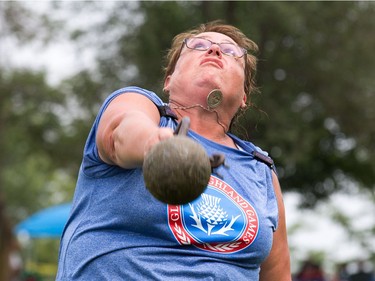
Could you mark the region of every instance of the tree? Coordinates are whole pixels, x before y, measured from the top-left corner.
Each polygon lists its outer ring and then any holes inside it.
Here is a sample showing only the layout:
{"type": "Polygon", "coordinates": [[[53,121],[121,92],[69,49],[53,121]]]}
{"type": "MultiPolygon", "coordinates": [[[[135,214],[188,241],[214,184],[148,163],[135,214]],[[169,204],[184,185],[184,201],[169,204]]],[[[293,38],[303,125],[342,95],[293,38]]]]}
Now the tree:
{"type": "Polygon", "coordinates": [[[140,85],[162,95],[163,59],[173,37],[177,34],[203,22],[220,19],[237,26],[260,46],[257,79],[261,94],[253,95],[250,100],[252,106],[241,120],[240,132],[250,140],[269,152],[276,162],[283,191],[296,191],[304,195],[303,206],[310,207],[340,190],[351,192],[348,183],[354,183],[374,197],[375,181],[374,144],[374,72],[375,22],[373,18],[375,6],[372,2],[311,2],[307,3],[291,2],[197,1],[115,2],[51,2],[52,7],[61,16],[53,18],[34,14],[18,2],[1,2],[0,17],[2,28],[0,38],[2,42],[10,37],[24,43],[35,40],[46,42],[57,36],[69,36],[80,52],[90,47],[97,53],[95,66],[75,73],[56,87],[47,84],[44,71],[11,68],[0,60],[0,83],[1,87],[0,106],[0,193],[4,194],[7,212],[15,222],[45,206],[71,199],[85,139],[102,101],[113,90],[129,85],[140,85]],[[89,24],[76,24],[73,20],[90,13],[89,24]],[[76,17],[61,17],[64,12],[69,15],[69,11],[74,11],[76,17]]]}
{"type": "Polygon", "coordinates": [[[251,102],[254,106],[243,119],[241,124],[250,140],[269,151],[277,164],[281,183],[285,191],[296,190],[305,194],[303,206],[312,206],[336,191],[346,189],[346,182],[350,180],[372,192],[374,188],[375,166],[371,160],[374,156],[374,111],[373,74],[375,65],[372,53],[375,43],[372,34],[375,28],[373,17],[375,7],[373,3],[359,3],[355,2],[337,3],[315,2],[308,3],[264,2],[204,2],[142,2],[138,6],[131,6],[135,15],[143,15],[141,23],[137,23],[126,17],[118,16],[128,12],[129,6],[123,3],[112,6],[114,11],[108,21],[103,23],[103,30],[114,29],[117,24],[128,27],[117,33],[117,47],[99,54],[99,71],[102,82],[112,86],[121,81],[121,85],[136,84],[152,89],[161,95],[163,56],[174,35],[200,23],[216,19],[223,19],[238,26],[260,46],[258,79],[261,95],[252,96],[251,102]]]}
{"type": "Polygon", "coordinates": [[[374,191],[375,167],[372,162],[374,128],[371,124],[375,121],[375,116],[371,106],[374,102],[375,96],[370,90],[374,83],[370,73],[374,73],[375,62],[371,53],[375,43],[373,37],[368,32],[374,32],[375,23],[371,16],[374,11],[374,4],[344,3],[317,3],[281,3],[277,5],[266,4],[263,6],[272,16],[273,21],[266,18],[260,25],[261,34],[260,45],[262,52],[260,66],[259,81],[262,86],[263,98],[256,103],[269,114],[271,122],[259,123],[259,134],[250,132],[258,140],[269,148],[279,166],[282,185],[287,190],[304,191],[306,206],[312,205],[339,189],[345,189],[345,182],[350,179],[355,181],[364,188],[374,191]],[[285,18],[291,19],[285,22],[285,18]]]}
{"type": "MultiPolygon", "coordinates": [[[[15,222],[23,218],[29,213],[41,206],[38,201],[43,198],[34,199],[39,193],[31,192],[37,190],[33,188],[33,184],[38,182],[40,170],[38,164],[44,162],[45,157],[37,155],[41,148],[39,133],[44,131],[40,128],[45,125],[50,128],[45,131],[50,131],[54,120],[43,121],[43,114],[48,109],[40,106],[41,112],[30,112],[38,107],[30,103],[32,96],[39,93],[38,85],[45,88],[42,74],[33,76],[27,71],[13,71],[9,69],[2,47],[0,66],[0,280],[10,280],[14,272],[10,266],[10,256],[13,252],[18,250],[18,245],[12,230],[15,222]],[[30,83],[23,88],[24,79],[30,83]]],[[[0,37],[2,45],[10,39],[14,39],[20,42],[28,42],[34,38],[36,33],[29,23],[35,20],[30,12],[17,3],[8,3],[0,3],[0,22],[1,26],[0,37]]],[[[36,19],[37,25],[45,23],[45,18],[36,19]]],[[[39,191],[45,185],[39,185],[39,191]]]]}

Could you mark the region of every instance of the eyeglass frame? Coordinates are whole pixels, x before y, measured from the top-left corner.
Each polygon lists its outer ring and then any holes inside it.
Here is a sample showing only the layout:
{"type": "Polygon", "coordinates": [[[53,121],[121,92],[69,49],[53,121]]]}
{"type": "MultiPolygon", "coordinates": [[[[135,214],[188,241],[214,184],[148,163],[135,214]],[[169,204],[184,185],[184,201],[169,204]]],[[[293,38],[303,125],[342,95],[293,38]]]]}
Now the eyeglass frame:
{"type": "Polygon", "coordinates": [[[240,46],[230,42],[220,43],[215,42],[210,40],[206,38],[200,37],[188,37],[183,40],[183,46],[185,43],[185,45],[188,49],[200,51],[206,51],[210,49],[213,44],[215,44],[220,47],[219,48],[221,53],[227,56],[235,58],[241,58],[247,55],[248,51],[245,48],[241,47],[240,46]],[[207,41],[211,43],[211,45],[206,49],[198,49],[189,47],[187,43],[188,43],[188,40],[192,39],[196,39],[194,38],[202,39],[207,41]],[[240,56],[231,55],[223,52],[221,46],[221,44],[230,44],[235,46],[242,50],[243,54],[240,56]]]}

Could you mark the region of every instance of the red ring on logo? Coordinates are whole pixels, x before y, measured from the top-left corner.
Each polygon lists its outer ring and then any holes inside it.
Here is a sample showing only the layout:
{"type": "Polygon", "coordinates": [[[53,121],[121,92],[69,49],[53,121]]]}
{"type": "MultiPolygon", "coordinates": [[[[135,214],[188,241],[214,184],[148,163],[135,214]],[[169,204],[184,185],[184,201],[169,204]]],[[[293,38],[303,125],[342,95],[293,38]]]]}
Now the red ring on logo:
{"type": "Polygon", "coordinates": [[[181,205],[168,205],[168,224],[176,240],[182,245],[192,245],[203,250],[224,253],[233,253],[241,250],[251,245],[257,236],[259,228],[259,223],[258,216],[253,206],[240,195],[230,186],[220,179],[213,176],[211,176],[208,186],[218,190],[232,200],[238,207],[242,209],[246,217],[246,225],[241,236],[236,241],[212,243],[200,243],[192,236],[189,233],[185,228],[182,221],[181,205]]]}

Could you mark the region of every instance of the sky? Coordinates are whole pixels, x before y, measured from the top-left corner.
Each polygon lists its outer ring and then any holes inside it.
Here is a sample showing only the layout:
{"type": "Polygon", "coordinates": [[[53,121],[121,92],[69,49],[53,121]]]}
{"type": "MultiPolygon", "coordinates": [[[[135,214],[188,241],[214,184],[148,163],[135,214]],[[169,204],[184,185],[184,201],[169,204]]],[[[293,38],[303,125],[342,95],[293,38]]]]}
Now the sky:
{"type": "MultiPolygon", "coordinates": [[[[319,203],[314,210],[302,210],[298,208],[301,194],[289,193],[284,194],[284,199],[286,210],[287,226],[289,230],[289,243],[293,253],[292,260],[292,267],[295,272],[298,266],[293,261],[300,260],[307,258],[310,252],[324,252],[326,257],[325,267],[328,272],[333,270],[334,262],[342,262],[350,260],[367,259],[367,250],[361,247],[341,226],[334,222],[331,216],[337,212],[349,216],[351,225],[358,231],[369,229],[375,225],[375,206],[372,200],[365,194],[356,191],[355,185],[350,194],[339,193],[332,195],[328,201],[319,203]]],[[[0,63],[20,67],[27,67],[46,71],[49,83],[56,86],[63,79],[83,68],[89,68],[94,66],[94,52],[88,48],[77,52],[74,46],[64,39],[56,40],[47,46],[36,43],[20,47],[12,38],[2,38],[0,49],[0,63]]],[[[38,4],[34,3],[33,8],[42,11],[46,8],[43,1],[38,4]]],[[[375,252],[375,238],[372,236],[373,246],[375,252]]],[[[88,18],[80,18],[82,22],[88,18]]]]}

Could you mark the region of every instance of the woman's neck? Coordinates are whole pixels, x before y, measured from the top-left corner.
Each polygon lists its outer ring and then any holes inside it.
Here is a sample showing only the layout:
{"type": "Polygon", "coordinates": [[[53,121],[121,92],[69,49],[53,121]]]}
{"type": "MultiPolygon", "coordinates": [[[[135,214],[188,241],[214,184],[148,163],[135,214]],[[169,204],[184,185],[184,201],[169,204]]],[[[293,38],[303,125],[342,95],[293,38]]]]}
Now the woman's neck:
{"type": "Polygon", "coordinates": [[[212,110],[208,110],[199,104],[195,105],[187,106],[180,106],[176,105],[173,101],[170,101],[170,106],[172,110],[176,113],[178,117],[178,121],[181,121],[182,118],[186,116],[190,118],[190,129],[204,137],[212,141],[231,147],[236,148],[234,142],[231,137],[227,134],[229,126],[225,121],[220,119],[220,116],[218,112],[212,110]]]}

